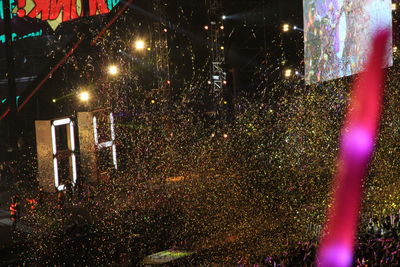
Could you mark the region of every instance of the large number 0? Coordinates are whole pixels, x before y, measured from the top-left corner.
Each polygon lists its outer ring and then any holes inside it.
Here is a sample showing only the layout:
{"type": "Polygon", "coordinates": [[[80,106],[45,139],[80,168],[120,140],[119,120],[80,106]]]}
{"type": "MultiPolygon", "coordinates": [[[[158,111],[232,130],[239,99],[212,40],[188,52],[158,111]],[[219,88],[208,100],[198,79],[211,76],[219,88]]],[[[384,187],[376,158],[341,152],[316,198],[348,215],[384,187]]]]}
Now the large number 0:
{"type": "Polygon", "coordinates": [[[71,181],[72,185],[75,185],[77,178],[76,149],[74,123],[71,118],[63,118],[63,119],[39,121],[35,121],[36,131],[37,154],[38,166],[38,182],[43,189],[49,192],[54,191],[54,187],[58,190],[65,190],[65,184],[61,184],[59,168],[61,158],[68,158],[68,177],[71,181]],[[56,129],[62,126],[65,126],[67,139],[67,149],[59,150],[57,141],[58,139],[57,133],[61,133],[56,129]]]}
{"type": "Polygon", "coordinates": [[[60,184],[59,175],[58,165],[58,161],[59,151],[57,151],[57,143],[56,128],[63,125],[67,125],[68,147],[68,155],[70,163],[70,167],[72,170],[72,185],[75,185],[77,178],[76,155],[75,157],[76,148],[75,144],[74,123],[70,118],[65,118],[67,119],[55,120],[53,121],[51,127],[52,142],[53,158],[54,177],[55,187],[59,190],[65,190],[65,185],[60,184]]]}

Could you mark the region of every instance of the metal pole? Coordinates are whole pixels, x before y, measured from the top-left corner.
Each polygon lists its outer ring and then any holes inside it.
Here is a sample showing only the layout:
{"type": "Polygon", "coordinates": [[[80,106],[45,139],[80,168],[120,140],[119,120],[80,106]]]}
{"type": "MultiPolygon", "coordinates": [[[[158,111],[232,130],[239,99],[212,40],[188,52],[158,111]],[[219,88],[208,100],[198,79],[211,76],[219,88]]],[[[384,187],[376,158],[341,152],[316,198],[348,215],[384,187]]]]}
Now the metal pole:
{"type": "Polygon", "coordinates": [[[8,80],[8,95],[7,100],[10,110],[8,121],[9,121],[9,134],[10,132],[9,143],[11,149],[16,150],[17,146],[17,113],[16,92],[15,69],[14,53],[13,46],[12,38],[12,34],[11,13],[10,0],[4,0],[3,3],[4,25],[5,31],[5,41],[6,63],[6,76],[8,80]]]}

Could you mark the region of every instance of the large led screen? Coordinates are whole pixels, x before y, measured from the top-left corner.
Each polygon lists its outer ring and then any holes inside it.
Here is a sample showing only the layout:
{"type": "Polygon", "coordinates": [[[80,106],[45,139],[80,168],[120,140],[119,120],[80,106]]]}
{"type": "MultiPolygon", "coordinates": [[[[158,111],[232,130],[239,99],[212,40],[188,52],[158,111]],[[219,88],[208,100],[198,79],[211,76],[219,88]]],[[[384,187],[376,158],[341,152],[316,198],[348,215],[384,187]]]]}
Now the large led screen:
{"type": "MultiPolygon", "coordinates": [[[[391,32],[392,28],[392,19],[391,0],[303,0],[304,12],[305,67],[305,79],[307,84],[318,82],[326,81],[354,74],[361,71],[366,60],[369,50],[371,38],[376,31],[383,28],[388,28],[391,32]]],[[[388,47],[387,57],[384,68],[393,65],[392,52],[392,41],[388,47]]]]}

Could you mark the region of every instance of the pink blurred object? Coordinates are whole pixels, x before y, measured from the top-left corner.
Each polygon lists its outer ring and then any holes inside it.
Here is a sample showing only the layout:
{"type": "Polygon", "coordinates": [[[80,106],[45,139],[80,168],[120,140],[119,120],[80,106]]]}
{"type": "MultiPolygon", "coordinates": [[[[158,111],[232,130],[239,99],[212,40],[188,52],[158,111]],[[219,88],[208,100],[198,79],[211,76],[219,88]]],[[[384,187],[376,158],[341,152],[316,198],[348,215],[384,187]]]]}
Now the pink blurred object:
{"type": "Polygon", "coordinates": [[[353,258],[353,250],[361,199],[361,188],[366,171],[373,152],[375,140],[377,135],[381,112],[384,72],[382,68],[386,55],[389,36],[389,30],[378,31],[374,39],[372,50],[364,72],[359,77],[353,86],[346,120],[341,133],[341,140],[337,171],[334,182],[332,203],[328,211],[328,217],[321,240],[317,258],[318,267],[344,267],[351,266],[353,258]]]}

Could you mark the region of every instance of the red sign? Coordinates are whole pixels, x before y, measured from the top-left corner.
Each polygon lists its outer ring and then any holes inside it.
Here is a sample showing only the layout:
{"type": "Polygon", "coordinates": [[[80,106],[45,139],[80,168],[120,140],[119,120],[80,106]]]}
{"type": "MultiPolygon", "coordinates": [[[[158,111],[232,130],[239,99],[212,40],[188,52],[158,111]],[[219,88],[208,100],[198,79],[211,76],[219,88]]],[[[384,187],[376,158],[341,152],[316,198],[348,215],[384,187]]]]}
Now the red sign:
{"type": "MultiPolygon", "coordinates": [[[[53,29],[56,29],[60,23],[85,16],[83,9],[83,0],[17,0],[13,13],[16,13],[19,17],[23,17],[27,16],[33,18],[37,18],[48,22],[53,29]]],[[[109,13],[110,11],[120,0],[88,0],[88,16],[91,16],[109,13]]]]}

